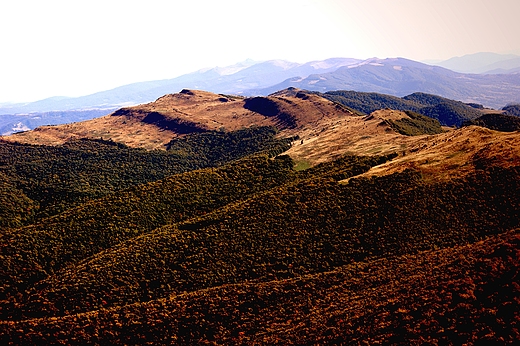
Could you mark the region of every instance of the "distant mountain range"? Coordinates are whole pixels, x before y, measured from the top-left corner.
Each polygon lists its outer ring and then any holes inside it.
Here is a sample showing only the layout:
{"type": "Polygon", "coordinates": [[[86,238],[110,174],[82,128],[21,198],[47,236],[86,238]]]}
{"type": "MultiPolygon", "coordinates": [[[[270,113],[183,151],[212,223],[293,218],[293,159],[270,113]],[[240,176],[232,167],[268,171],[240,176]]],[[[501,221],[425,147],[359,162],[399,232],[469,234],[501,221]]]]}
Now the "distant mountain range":
{"type": "Polygon", "coordinates": [[[249,94],[248,90],[255,89],[262,89],[280,83],[289,78],[296,76],[306,77],[316,73],[326,73],[334,71],[341,67],[359,63],[361,60],[346,58],[338,58],[301,64],[280,60],[274,60],[263,62],[254,62],[249,60],[235,65],[222,68],[218,67],[210,69],[204,69],[171,79],[135,83],[85,96],[73,98],[55,97],[35,102],[24,104],[15,104],[8,107],[0,107],[0,114],[14,114],[35,112],[52,111],[81,110],[89,108],[112,108],[138,104],[152,101],[166,94],[177,92],[183,89],[192,89],[205,90],[210,92],[240,94],[244,93],[249,94]]]}
{"type": "Polygon", "coordinates": [[[485,52],[471,54],[460,57],[456,57],[440,62],[434,63],[434,64],[457,72],[464,73],[491,74],[499,74],[516,73],[520,72],[520,56],[511,54],[500,54],[485,52]]]}
{"type": "Polygon", "coordinates": [[[465,102],[482,104],[487,107],[498,108],[502,107],[509,103],[520,103],[520,74],[464,74],[456,72],[437,66],[433,66],[402,58],[382,59],[373,58],[353,65],[342,67],[331,73],[314,74],[305,78],[295,77],[273,86],[256,91],[260,94],[267,94],[290,87],[323,92],[337,90],[352,90],[366,92],[377,92],[401,97],[416,92],[435,94],[447,98],[465,102]]]}
{"type": "Polygon", "coordinates": [[[343,66],[359,63],[359,59],[343,58],[333,58],[328,60],[310,62],[301,64],[280,60],[274,60],[263,62],[257,62],[249,60],[227,67],[217,67],[210,69],[204,69],[172,79],[135,83],[81,97],[72,98],[62,97],[54,97],[30,103],[5,105],[0,105],[0,135],[16,132],[23,128],[31,129],[43,125],[51,125],[90,119],[110,113],[116,109],[121,107],[150,102],[166,94],[177,92],[185,88],[204,90],[220,93],[239,94],[251,95],[250,89],[262,89],[281,82],[294,76],[307,76],[314,73],[325,73],[333,71],[343,66]],[[95,112],[89,117],[86,111],[95,112]]]}
{"type": "Polygon", "coordinates": [[[513,56],[476,55],[446,61],[437,64],[457,68],[466,65],[477,71],[492,69],[496,72],[505,71],[511,73],[495,74],[466,74],[453,71],[440,66],[434,66],[402,58],[361,60],[348,58],[336,58],[302,64],[280,60],[257,62],[249,60],[235,65],[201,70],[171,79],[136,83],[123,86],[114,89],[76,98],[56,97],[29,103],[0,106],[0,134],[6,134],[46,124],[56,124],[88,119],[89,115],[85,111],[94,112],[93,117],[108,114],[120,107],[150,102],[165,94],[174,93],[186,88],[204,90],[217,93],[249,96],[258,95],[264,96],[289,87],[323,92],[339,90],[348,90],[384,93],[400,97],[417,92],[429,93],[464,102],[478,103],[488,107],[499,108],[512,103],[520,103],[520,73],[514,73],[520,66],[520,61],[513,56]],[[468,65],[468,61],[482,61],[478,64],[468,65]],[[46,113],[45,117],[39,113],[46,113]]]}

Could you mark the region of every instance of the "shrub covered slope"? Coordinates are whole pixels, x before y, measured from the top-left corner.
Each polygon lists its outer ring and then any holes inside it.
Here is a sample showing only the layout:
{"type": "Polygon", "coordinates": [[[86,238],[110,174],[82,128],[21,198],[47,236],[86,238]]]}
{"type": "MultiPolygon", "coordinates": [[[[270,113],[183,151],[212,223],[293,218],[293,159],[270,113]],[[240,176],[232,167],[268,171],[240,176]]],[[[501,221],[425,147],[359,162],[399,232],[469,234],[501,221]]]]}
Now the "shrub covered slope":
{"type": "Polygon", "coordinates": [[[506,114],[486,114],[474,120],[464,122],[463,126],[475,125],[488,128],[497,131],[512,132],[520,130],[520,117],[506,114]]]}
{"type": "Polygon", "coordinates": [[[438,96],[422,93],[415,93],[402,98],[394,96],[382,94],[351,91],[331,91],[324,93],[317,93],[321,96],[346,106],[352,109],[368,114],[380,109],[387,108],[398,110],[416,112],[439,121],[441,125],[452,126],[461,126],[464,121],[474,119],[483,114],[479,110],[467,104],[438,96]]]}
{"type": "MultiPolygon", "coordinates": [[[[294,171],[292,158],[282,154],[295,138],[279,139],[272,128],[260,127],[231,132],[207,131],[171,140],[167,152],[137,150],[111,142],[83,140],[56,147],[1,144],[0,189],[2,196],[0,244],[0,344],[346,344],[465,344],[512,343],[520,341],[518,322],[520,239],[518,228],[520,209],[520,168],[516,154],[498,155],[469,147],[463,174],[446,177],[432,168],[423,176],[420,166],[380,175],[362,175],[419,154],[421,149],[403,155],[369,156],[345,155],[302,171],[294,171]]],[[[439,131],[438,123],[408,111],[411,122],[393,122],[409,135],[439,131]]],[[[493,131],[485,130],[487,137],[495,139],[497,147],[513,137],[494,136],[493,131]]],[[[461,129],[458,133],[462,137],[470,133],[461,129]]],[[[434,134],[422,140],[436,141],[434,134]]],[[[450,142],[463,140],[454,135],[450,142]]]]}
{"type": "Polygon", "coordinates": [[[275,139],[276,131],[268,127],[254,127],[233,132],[221,133],[217,132],[197,133],[181,139],[175,139],[169,144],[170,152],[152,151],[130,148],[122,144],[109,141],[81,139],[69,142],[62,146],[41,146],[11,143],[0,143],[0,186],[7,194],[20,196],[18,201],[0,200],[6,217],[0,220],[0,226],[20,226],[37,219],[57,214],[92,199],[136,185],[159,180],[171,175],[202,168],[216,166],[257,152],[264,151],[274,155],[289,149],[291,139],[275,139]],[[18,202],[22,206],[26,206],[23,213],[8,214],[10,210],[19,210],[18,202]]]}

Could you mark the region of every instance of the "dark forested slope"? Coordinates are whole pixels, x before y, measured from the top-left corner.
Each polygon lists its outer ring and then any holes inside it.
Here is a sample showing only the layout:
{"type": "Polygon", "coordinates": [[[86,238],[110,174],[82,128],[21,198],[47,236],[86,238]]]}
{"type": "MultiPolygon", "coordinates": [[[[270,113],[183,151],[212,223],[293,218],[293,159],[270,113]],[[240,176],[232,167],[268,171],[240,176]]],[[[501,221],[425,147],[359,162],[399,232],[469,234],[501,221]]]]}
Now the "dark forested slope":
{"type": "MultiPolygon", "coordinates": [[[[367,339],[395,341],[399,338],[414,340],[430,337],[435,327],[435,337],[447,340],[456,335],[463,340],[478,338],[477,332],[497,328],[459,317],[463,310],[476,317],[483,310],[495,291],[489,291],[492,280],[516,280],[512,270],[518,272],[518,262],[510,254],[502,256],[500,243],[505,242],[508,253],[516,249],[515,234],[475,247],[458,247],[502,233],[518,225],[520,187],[518,169],[487,168],[455,181],[433,183],[424,181],[419,173],[412,171],[368,179],[351,179],[347,185],[336,181],[356,172],[357,160],[340,160],[332,169],[317,168],[276,187],[203,215],[163,227],[113,247],[31,285],[15,296],[7,295],[3,305],[4,319],[56,316],[64,328],[56,336],[43,333],[60,328],[49,319],[20,322],[3,322],[0,326],[9,340],[36,340],[72,342],[80,336],[92,340],[128,340],[133,337],[161,343],[172,341],[193,343],[202,340],[232,343],[260,338],[259,331],[272,342],[310,337],[320,340],[355,340],[358,327],[367,339]],[[474,280],[473,295],[484,289],[482,299],[471,298],[463,284],[468,280],[474,280]],[[496,266],[498,271],[491,276],[472,263],[496,266]],[[421,332],[421,321],[432,314],[436,317],[429,321],[428,334],[421,332]],[[334,277],[343,271],[342,267],[350,273],[339,283],[334,277]],[[316,297],[305,303],[297,297],[314,293],[316,297]],[[444,292],[460,295],[462,300],[443,297],[444,292]],[[486,253],[507,267],[487,261],[486,253]],[[409,316],[407,320],[399,322],[393,313],[409,316]],[[326,322],[327,328],[319,329],[315,319],[326,322]],[[380,320],[395,326],[392,330],[376,322],[380,320]],[[285,311],[285,318],[275,312],[281,305],[285,311]],[[441,292],[442,283],[454,283],[441,292]],[[463,334],[457,329],[459,324],[466,326],[463,334]],[[89,332],[90,328],[101,331],[95,335],[89,332]],[[453,317],[444,321],[443,313],[453,317]],[[484,246],[482,253],[472,251],[484,246]],[[281,323],[278,328],[268,328],[274,324],[281,323]]],[[[510,295],[502,296],[500,302],[511,305],[516,294],[514,289],[510,295]]],[[[501,329],[497,337],[515,338],[514,334],[501,329]]]]}
{"type": "Polygon", "coordinates": [[[0,143],[0,183],[6,195],[21,196],[16,199],[1,199],[4,218],[0,219],[0,226],[16,227],[26,224],[32,220],[53,215],[92,199],[136,185],[159,180],[171,175],[201,168],[216,166],[257,152],[264,151],[274,155],[289,149],[291,139],[275,138],[276,130],[268,127],[256,127],[232,132],[217,132],[195,133],[185,138],[175,139],[169,144],[170,151],[150,151],[128,147],[122,144],[110,141],[81,139],[69,142],[61,146],[48,146],[11,143],[0,143]]]}
{"type": "Polygon", "coordinates": [[[520,117],[506,114],[498,114],[492,113],[490,114],[486,114],[476,119],[464,122],[463,125],[466,126],[475,125],[488,128],[494,130],[498,131],[511,132],[520,130],[520,117]]]}
{"type": "Polygon", "coordinates": [[[514,116],[519,116],[520,118],[520,104],[511,104],[502,108],[506,113],[506,114],[514,116]]]}
{"type": "Polygon", "coordinates": [[[415,93],[401,98],[394,96],[382,94],[351,91],[331,91],[324,93],[317,93],[326,98],[361,112],[368,114],[380,109],[387,108],[399,110],[416,112],[437,120],[443,125],[452,126],[460,126],[463,121],[475,119],[483,114],[479,110],[467,104],[437,96],[423,93],[415,93]]]}
{"type": "Polygon", "coordinates": [[[0,323],[0,340],[6,344],[67,344],[102,343],[121,344],[150,343],[163,345],[210,344],[241,345],[245,344],[300,345],[312,343],[321,344],[440,344],[515,344],[520,338],[518,330],[519,256],[520,237],[517,230],[468,245],[346,265],[325,273],[264,282],[249,282],[171,295],[163,299],[55,318],[0,323]]]}
{"type": "Polygon", "coordinates": [[[293,179],[292,161],[283,159],[269,160],[266,155],[246,159],[218,168],[201,170],[175,175],[156,182],[137,186],[84,204],[59,215],[41,220],[35,224],[21,228],[2,232],[3,245],[1,249],[1,276],[4,296],[20,290],[66,266],[70,265],[129,239],[133,238],[166,224],[179,222],[196,216],[203,215],[227,204],[247,197],[293,179]]]}

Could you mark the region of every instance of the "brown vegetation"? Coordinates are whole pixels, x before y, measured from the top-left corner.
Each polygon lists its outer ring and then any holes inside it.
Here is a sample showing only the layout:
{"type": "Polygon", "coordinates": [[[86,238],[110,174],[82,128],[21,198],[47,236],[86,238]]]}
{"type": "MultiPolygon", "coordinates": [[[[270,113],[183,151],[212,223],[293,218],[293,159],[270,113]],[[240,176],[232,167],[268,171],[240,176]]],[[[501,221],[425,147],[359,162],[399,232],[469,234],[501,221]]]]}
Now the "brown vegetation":
{"type": "Polygon", "coordinates": [[[518,231],[512,231],[474,244],[439,250],[346,265],[329,272],[267,282],[228,285],[168,296],[157,300],[61,317],[0,322],[0,335],[4,344],[64,344],[101,343],[122,344],[149,343],[166,345],[175,344],[364,344],[482,344],[515,344],[520,338],[519,314],[519,285],[520,237],[518,231]]]}
{"type": "Polygon", "coordinates": [[[35,344],[377,344],[516,344],[520,339],[520,132],[504,133],[476,126],[442,130],[438,123],[415,113],[383,109],[365,116],[314,94],[289,88],[267,97],[246,98],[186,90],[88,122],[49,127],[11,136],[0,144],[0,219],[0,281],[0,345],[35,344]],[[46,146],[14,144],[10,141],[53,144],[46,146]]]}
{"type": "Polygon", "coordinates": [[[33,131],[16,134],[2,139],[24,143],[53,145],[62,144],[73,138],[86,138],[112,140],[133,147],[152,149],[164,149],[166,144],[174,137],[188,133],[215,130],[233,131],[252,126],[275,126],[280,130],[287,130],[282,135],[291,136],[302,130],[303,126],[312,124],[326,118],[335,118],[349,114],[345,109],[339,108],[332,102],[317,96],[311,96],[304,100],[294,96],[275,96],[257,99],[276,105],[276,112],[271,115],[262,111],[262,107],[247,107],[247,99],[240,97],[219,95],[203,91],[194,91],[184,90],[179,93],[164,96],[151,103],[119,110],[110,115],[84,122],[55,126],[42,126],[33,131]],[[281,117],[294,119],[294,123],[288,123],[281,117]]]}
{"type": "Polygon", "coordinates": [[[513,167],[520,165],[520,138],[519,133],[509,133],[495,131],[475,126],[469,126],[442,134],[431,136],[424,136],[420,138],[413,137],[402,150],[399,157],[390,162],[374,168],[365,175],[370,176],[377,176],[399,172],[409,169],[416,169],[422,172],[424,176],[437,180],[442,179],[448,180],[463,176],[476,170],[494,166],[513,167]]]}

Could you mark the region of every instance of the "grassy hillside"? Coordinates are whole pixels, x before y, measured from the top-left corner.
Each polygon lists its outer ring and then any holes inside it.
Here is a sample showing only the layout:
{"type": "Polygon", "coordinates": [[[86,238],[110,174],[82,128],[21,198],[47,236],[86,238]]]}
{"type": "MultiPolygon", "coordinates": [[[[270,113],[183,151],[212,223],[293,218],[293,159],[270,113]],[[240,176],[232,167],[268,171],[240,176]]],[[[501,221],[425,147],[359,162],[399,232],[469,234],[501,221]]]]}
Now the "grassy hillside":
{"type": "Polygon", "coordinates": [[[390,126],[399,133],[405,135],[411,136],[427,134],[431,135],[440,133],[444,132],[440,124],[437,120],[431,118],[411,111],[405,111],[405,114],[409,117],[395,120],[389,120],[390,126]]]}
{"type": "Polygon", "coordinates": [[[171,140],[185,135],[218,131],[226,133],[253,127],[275,127],[283,137],[291,137],[311,123],[351,114],[347,109],[325,99],[312,95],[302,98],[284,93],[277,96],[247,98],[216,94],[199,90],[183,90],[178,93],[165,95],[150,103],[120,109],[110,115],[82,122],[55,126],[43,126],[32,131],[28,131],[3,138],[3,140],[30,144],[61,145],[73,139],[83,138],[96,139],[108,139],[134,148],[164,150],[171,140]]]}

